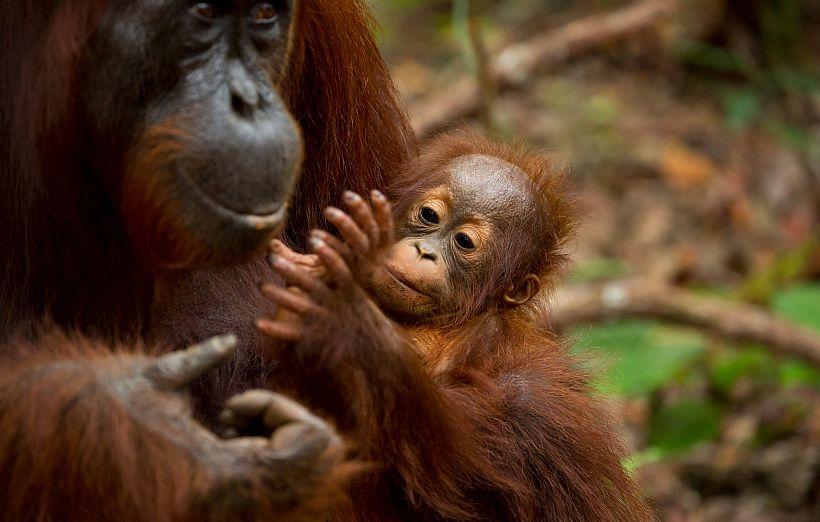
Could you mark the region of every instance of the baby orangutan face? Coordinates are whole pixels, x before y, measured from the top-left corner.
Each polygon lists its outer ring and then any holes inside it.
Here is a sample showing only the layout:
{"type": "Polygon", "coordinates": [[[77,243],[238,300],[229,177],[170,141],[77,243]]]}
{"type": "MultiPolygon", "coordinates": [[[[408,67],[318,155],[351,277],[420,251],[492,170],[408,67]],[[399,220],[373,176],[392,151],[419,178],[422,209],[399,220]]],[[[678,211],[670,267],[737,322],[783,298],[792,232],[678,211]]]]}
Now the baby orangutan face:
{"type": "Polygon", "coordinates": [[[481,155],[469,155],[456,158],[437,176],[443,183],[427,191],[413,204],[408,206],[400,220],[397,232],[398,241],[385,252],[381,265],[373,270],[370,289],[385,309],[393,314],[409,318],[448,317],[464,309],[465,304],[480,298],[497,298],[513,305],[525,303],[537,293],[540,287],[538,278],[531,274],[515,274],[514,282],[502,288],[492,288],[505,270],[515,270],[516,266],[498,266],[512,261],[509,251],[538,248],[533,239],[533,218],[536,214],[536,202],[527,178],[519,168],[498,158],[481,155]]]}
{"type": "Polygon", "coordinates": [[[370,203],[353,192],[346,192],[343,198],[349,212],[330,206],[325,213],[327,219],[339,232],[341,239],[323,230],[312,230],[309,242],[314,255],[297,254],[277,240],[271,246],[275,269],[294,287],[287,291],[270,284],[263,287],[263,293],[280,307],[274,323],[258,325],[263,331],[278,338],[294,340],[300,336],[300,329],[288,323],[286,309],[302,315],[344,305],[338,300],[356,295],[354,285],[363,290],[393,319],[416,324],[446,324],[467,319],[493,307],[514,306],[526,303],[540,291],[540,279],[528,269],[534,259],[553,246],[544,243],[544,228],[549,218],[540,211],[536,191],[527,175],[520,168],[497,157],[478,154],[458,155],[439,169],[418,174],[425,185],[400,198],[398,223],[395,227],[390,204],[382,193],[373,190],[370,203]]]}

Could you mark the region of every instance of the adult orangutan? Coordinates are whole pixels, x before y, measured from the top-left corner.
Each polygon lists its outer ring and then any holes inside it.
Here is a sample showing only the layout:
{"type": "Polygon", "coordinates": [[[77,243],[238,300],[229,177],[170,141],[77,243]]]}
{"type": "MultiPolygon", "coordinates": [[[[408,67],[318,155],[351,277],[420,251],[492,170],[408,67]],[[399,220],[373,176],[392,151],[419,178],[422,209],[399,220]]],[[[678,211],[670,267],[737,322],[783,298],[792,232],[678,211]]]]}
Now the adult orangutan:
{"type": "MultiPolygon", "coordinates": [[[[212,328],[223,332],[220,316],[230,317],[230,324],[251,323],[260,310],[233,302],[212,321],[198,322],[199,310],[189,305],[181,286],[196,269],[253,259],[262,242],[281,228],[287,198],[293,195],[287,237],[298,237],[317,222],[341,181],[357,190],[382,183],[387,172],[413,152],[414,143],[373,40],[363,2],[356,0],[305,0],[190,2],[179,0],[11,0],[0,3],[0,195],[0,340],[0,512],[5,520],[116,520],[247,519],[294,515],[328,499],[336,477],[345,473],[337,438],[328,426],[292,402],[278,396],[278,416],[268,424],[274,438],[220,441],[195,420],[183,391],[190,380],[231,355],[233,340],[223,339],[157,359],[151,356],[172,346],[175,318],[184,334],[200,342],[212,328]]],[[[241,389],[258,382],[264,371],[245,343],[228,370],[203,377],[202,384],[219,378],[216,389],[241,389]]],[[[222,274],[234,288],[255,280],[253,267],[222,274]]],[[[204,411],[214,407],[195,388],[194,398],[204,411]]]]}

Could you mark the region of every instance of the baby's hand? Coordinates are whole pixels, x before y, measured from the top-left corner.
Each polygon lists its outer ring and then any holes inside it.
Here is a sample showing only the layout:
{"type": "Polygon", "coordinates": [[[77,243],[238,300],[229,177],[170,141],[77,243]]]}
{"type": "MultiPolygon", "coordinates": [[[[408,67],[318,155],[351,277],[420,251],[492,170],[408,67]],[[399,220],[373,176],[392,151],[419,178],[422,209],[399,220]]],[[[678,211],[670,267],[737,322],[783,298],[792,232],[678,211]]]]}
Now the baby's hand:
{"type": "Polygon", "coordinates": [[[326,270],[319,257],[315,254],[301,254],[296,252],[287,246],[281,240],[275,239],[270,241],[269,246],[269,251],[271,256],[271,260],[276,257],[284,258],[296,265],[305,269],[319,279],[324,279],[327,277],[326,270]]]}
{"type": "Polygon", "coordinates": [[[383,263],[384,256],[394,244],[394,228],[391,205],[381,192],[373,190],[370,203],[354,192],[346,191],[342,197],[350,213],[334,207],[327,208],[325,214],[328,221],[337,228],[344,241],[343,242],[325,231],[319,230],[311,230],[311,244],[318,240],[327,245],[338,253],[350,268],[356,281],[365,288],[370,288],[370,282],[375,269],[383,263]]]}
{"type": "MultiPolygon", "coordinates": [[[[322,280],[327,280],[327,271],[323,264],[317,255],[313,254],[301,254],[291,249],[278,239],[270,240],[269,247],[270,257],[271,263],[274,258],[278,257],[286,259],[307,272],[313,277],[322,280]]],[[[299,330],[301,323],[301,317],[284,307],[278,307],[272,316],[272,320],[280,324],[287,325],[299,330]]],[[[293,287],[281,290],[298,297],[305,294],[299,288],[293,287]]],[[[271,289],[276,287],[273,283],[262,285],[262,293],[270,299],[271,289]]]]}
{"type": "Polygon", "coordinates": [[[275,271],[284,278],[288,289],[272,284],[262,286],[262,294],[287,315],[266,319],[257,319],[256,326],[261,332],[277,340],[296,344],[296,354],[304,362],[312,361],[322,363],[337,361],[345,354],[345,343],[327,342],[329,338],[337,339],[340,334],[339,328],[346,329],[354,321],[362,321],[366,313],[387,321],[362,288],[356,283],[348,266],[340,254],[320,239],[311,238],[311,246],[326,269],[326,276],[324,280],[317,277],[304,267],[296,264],[285,257],[274,257],[272,265],[275,271]]]}

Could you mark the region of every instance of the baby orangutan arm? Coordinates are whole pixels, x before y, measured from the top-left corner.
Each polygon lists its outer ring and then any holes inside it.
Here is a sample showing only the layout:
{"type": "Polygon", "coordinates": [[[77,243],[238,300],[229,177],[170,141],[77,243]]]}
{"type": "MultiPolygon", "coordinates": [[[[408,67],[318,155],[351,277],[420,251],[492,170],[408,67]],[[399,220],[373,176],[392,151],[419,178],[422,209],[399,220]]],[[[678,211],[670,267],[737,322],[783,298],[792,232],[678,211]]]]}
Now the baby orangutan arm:
{"type": "Polygon", "coordinates": [[[418,495],[425,500],[425,510],[457,518],[469,518],[459,505],[465,493],[462,489],[468,481],[455,480],[452,474],[480,475],[483,465],[473,446],[463,442],[472,437],[473,425],[463,418],[463,410],[451,401],[428,375],[413,345],[401,329],[383,314],[354,279],[350,269],[340,253],[315,237],[311,246],[328,269],[328,282],[322,281],[284,258],[275,258],[274,267],[290,284],[304,292],[300,296],[282,288],[269,287],[265,294],[276,304],[298,315],[302,320],[297,324],[262,319],[257,324],[260,330],[278,340],[296,342],[283,354],[282,363],[299,374],[294,392],[299,399],[332,416],[341,432],[349,434],[363,461],[386,467],[375,474],[372,492],[384,495],[396,487],[398,495],[418,495]]]}
{"type": "MultiPolygon", "coordinates": [[[[284,352],[281,362],[297,377],[292,394],[330,416],[358,449],[360,459],[375,465],[373,472],[356,483],[352,499],[360,511],[384,519],[570,520],[634,521],[648,519],[631,481],[619,464],[624,450],[611,441],[613,427],[606,413],[588,396],[584,376],[574,371],[558,346],[537,346],[532,360],[504,355],[484,370],[467,366],[430,376],[413,342],[381,312],[354,280],[343,258],[325,243],[313,241],[316,252],[328,268],[329,283],[323,282],[283,258],[276,259],[275,269],[305,294],[297,297],[282,289],[270,296],[275,303],[301,316],[299,326],[260,319],[259,329],[277,339],[298,341],[284,352]],[[377,512],[385,497],[397,500],[385,513],[377,512]]],[[[465,343],[481,350],[488,342],[492,325],[480,323],[475,331],[441,335],[436,344],[465,343]]],[[[524,333],[528,343],[537,338],[524,333]]],[[[511,346],[498,352],[512,354],[511,346]]]]}

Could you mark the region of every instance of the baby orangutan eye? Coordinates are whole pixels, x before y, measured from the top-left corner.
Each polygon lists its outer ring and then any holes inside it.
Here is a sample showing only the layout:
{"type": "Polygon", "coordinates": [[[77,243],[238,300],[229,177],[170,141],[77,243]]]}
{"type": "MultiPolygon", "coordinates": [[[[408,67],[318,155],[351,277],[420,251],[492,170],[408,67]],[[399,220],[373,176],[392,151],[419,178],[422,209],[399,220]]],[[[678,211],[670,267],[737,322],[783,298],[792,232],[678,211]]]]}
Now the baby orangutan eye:
{"type": "Polygon", "coordinates": [[[426,224],[432,225],[439,224],[440,220],[438,213],[430,207],[425,206],[421,208],[419,215],[422,222],[426,224]]]}
{"type": "Polygon", "coordinates": [[[466,234],[462,232],[456,234],[455,239],[456,244],[463,250],[467,251],[471,251],[475,249],[475,245],[472,239],[466,234]]]}

